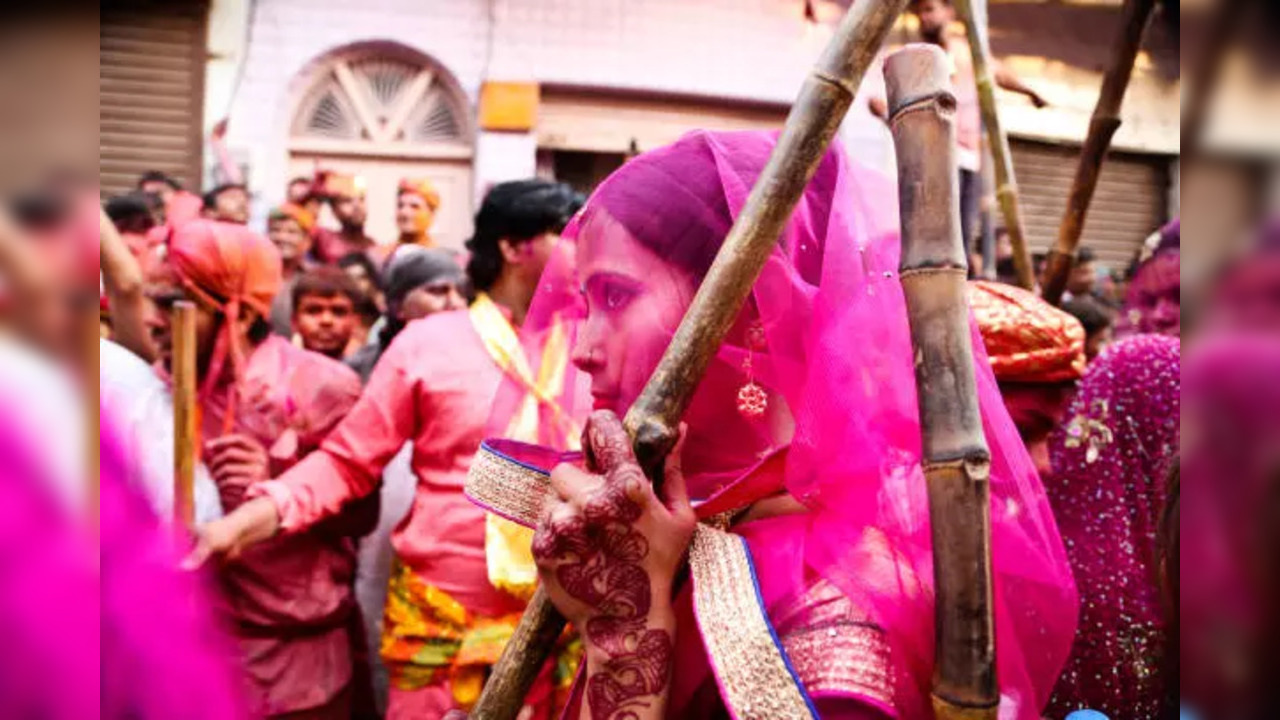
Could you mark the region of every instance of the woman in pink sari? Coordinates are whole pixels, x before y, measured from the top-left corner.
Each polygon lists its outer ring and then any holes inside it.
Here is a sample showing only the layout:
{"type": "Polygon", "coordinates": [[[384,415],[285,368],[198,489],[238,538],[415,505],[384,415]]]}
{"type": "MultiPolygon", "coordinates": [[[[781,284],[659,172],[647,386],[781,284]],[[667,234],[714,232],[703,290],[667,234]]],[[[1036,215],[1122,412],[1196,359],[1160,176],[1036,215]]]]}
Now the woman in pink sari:
{"type": "MultiPolygon", "coordinates": [[[[933,575],[912,358],[898,265],[896,190],[885,178],[851,164],[838,150],[826,155],[686,414],[683,438],[667,463],[665,489],[658,495],[642,480],[618,418],[632,404],[660,357],[774,146],[771,133],[698,133],[629,161],[599,188],[565,235],[577,241],[548,266],[523,331],[532,342],[541,334],[570,333],[578,375],[565,378],[564,408],[589,387],[596,409],[584,435],[585,461],[504,440],[487,441],[471,471],[468,492],[474,500],[516,521],[538,526],[533,549],[552,600],[584,635],[586,658],[569,717],[928,718],[933,654],[933,575]]],[[[1070,645],[1075,625],[1075,590],[1044,492],[1006,411],[975,331],[974,345],[984,427],[992,452],[993,561],[1001,718],[1037,719],[1070,645]]]]}
{"type": "Polygon", "coordinates": [[[1053,471],[1045,480],[1081,594],[1081,623],[1068,664],[1055,689],[1048,716],[1061,717],[1074,710],[1089,708],[1113,717],[1139,720],[1171,717],[1176,707],[1176,681],[1166,665],[1167,631],[1159,588],[1156,543],[1157,524],[1167,497],[1167,477],[1178,450],[1180,423],[1180,340],[1160,335],[1140,335],[1121,340],[1108,347],[1087,371],[1062,426],[1050,440],[1053,471]]]}

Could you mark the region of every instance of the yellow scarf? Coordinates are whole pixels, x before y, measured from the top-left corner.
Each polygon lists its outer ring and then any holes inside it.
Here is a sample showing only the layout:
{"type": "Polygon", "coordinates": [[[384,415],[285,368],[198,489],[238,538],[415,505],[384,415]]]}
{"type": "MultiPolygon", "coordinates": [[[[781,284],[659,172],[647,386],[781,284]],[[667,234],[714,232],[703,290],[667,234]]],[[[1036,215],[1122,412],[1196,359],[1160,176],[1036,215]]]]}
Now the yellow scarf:
{"type": "MultiPolygon", "coordinates": [[[[538,442],[540,409],[550,409],[556,428],[563,428],[567,447],[576,448],[581,433],[556,402],[555,393],[563,384],[569,356],[568,337],[563,325],[557,322],[553,325],[543,346],[541,361],[535,378],[515,330],[507,318],[487,294],[480,293],[470,307],[470,318],[487,351],[499,368],[525,390],[525,395],[504,433],[505,437],[526,442],[538,442]]],[[[489,581],[496,587],[527,601],[532,596],[537,582],[537,570],[531,553],[532,531],[489,512],[486,516],[485,551],[489,581]]]]}

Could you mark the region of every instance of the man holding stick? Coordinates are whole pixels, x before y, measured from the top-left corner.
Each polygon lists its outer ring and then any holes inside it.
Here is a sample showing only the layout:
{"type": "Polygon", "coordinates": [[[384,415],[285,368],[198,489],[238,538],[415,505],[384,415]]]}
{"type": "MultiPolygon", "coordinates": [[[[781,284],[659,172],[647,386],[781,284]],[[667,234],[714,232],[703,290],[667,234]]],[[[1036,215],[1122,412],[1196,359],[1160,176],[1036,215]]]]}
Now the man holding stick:
{"type": "MultiPolygon", "coordinates": [[[[489,192],[477,216],[468,273],[480,295],[469,309],[439,312],[407,324],[376,362],[360,399],[317,452],[285,474],[250,491],[258,496],[221,521],[203,527],[195,560],[213,553],[233,553],[282,529],[281,543],[307,536],[352,499],[376,494],[385,469],[406,443],[412,443],[411,465],[417,481],[412,509],[391,538],[397,556],[389,582],[380,653],[390,674],[389,720],[439,717],[453,708],[469,709],[478,695],[488,668],[501,652],[534,586],[537,571],[529,554],[531,532],[486,514],[463,496],[463,482],[485,431],[498,388],[506,381],[519,389],[517,417],[502,429],[530,442],[556,435],[563,441],[579,432],[555,402],[568,358],[566,338],[522,345],[516,331],[525,321],[542,272],[565,225],[580,206],[581,197],[565,185],[539,180],[502,183],[489,192]]],[[[527,700],[535,718],[554,717],[551,673],[546,674],[538,692],[527,700]]],[[[561,690],[572,678],[571,671],[561,670],[561,690]]]]}
{"type": "MultiPolygon", "coordinates": [[[[919,22],[919,41],[940,47],[944,50],[953,68],[951,80],[956,103],[956,138],[960,185],[961,232],[966,248],[970,249],[978,228],[977,218],[982,190],[980,171],[982,154],[981,145],[982,126],[979,98],[969,40],[956,32],[956,12],[951,0],[911,0],[910,9],[919,22]]],[[[991,70],[994,81],[999,87],[1026,96],[1038,109],[1048,106],[1048,101],[996,58],[992,58],[991,70]]],[[[888,119],[888,107],[884,97],[874,96],[868,100],[871,112],[882,119],[888,119]]]]}
{"type": "MultiPolygon", "coordinates": [[[[173,347],[169,308],[180,299],[196,304],[196,351],[202,443],[200,455],[215,480],[224,510],[231,511],[244,501],[247,488],[280,474],[308,454],[355,402],[361,387],[354,373],[337,361],[297,348],[271,333],[266,318],[281,281],[279,253],[267,239],[242,226],[203,220],[186,223],[173,232],[164,268],[165,278],[148,288],[161,310],[151,321],[162,365],[169,365],[173,347]]],[[[261,715],[326,720],[351,717],[353,684],[363,679],[352,665],[352,643],[362,640],[351,586],[355,567],[354,538],[371,528],[377,513],[364,509],[344,509],[333,523],[296,536],[274,540],[230,558],[218,570],[242,651],[253,702],[261,715]]]]}

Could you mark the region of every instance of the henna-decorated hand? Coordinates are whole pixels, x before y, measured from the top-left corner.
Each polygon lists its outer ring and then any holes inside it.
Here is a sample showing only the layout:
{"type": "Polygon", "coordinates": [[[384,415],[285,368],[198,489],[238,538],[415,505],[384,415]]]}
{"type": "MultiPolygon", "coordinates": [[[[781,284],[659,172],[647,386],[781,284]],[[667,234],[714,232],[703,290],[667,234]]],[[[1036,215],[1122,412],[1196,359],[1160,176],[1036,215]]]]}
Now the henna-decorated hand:
{"type": "Polygon", "coordinates": [[[592,473],[567,465],[558,466],[550,476],[555,497],[548,500],[545,515],[535,534],[532,548],[543,582],[553,603],[585,636],[588,665],[587,703],[593,718],[660,716],[670,673],[674,625],[671,600],[673,582],[696,525],[679,462],[684,436],[668,457],[665,468],[664,499],[660,500],[638,466],[621,421],[610,411],[598,411],[590,417],[584,433],[584,445],[592,473]]]}

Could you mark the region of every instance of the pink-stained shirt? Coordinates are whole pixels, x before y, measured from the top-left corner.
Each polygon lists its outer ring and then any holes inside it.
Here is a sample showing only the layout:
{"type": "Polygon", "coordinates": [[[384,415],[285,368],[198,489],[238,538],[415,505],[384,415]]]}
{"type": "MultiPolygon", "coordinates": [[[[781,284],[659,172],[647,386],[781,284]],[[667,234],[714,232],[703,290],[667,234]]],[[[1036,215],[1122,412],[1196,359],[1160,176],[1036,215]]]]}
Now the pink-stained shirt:
{"type": "MultiPolygon", "coordinates": [[[[237,560],[222,565],[221,577],[229,613],[239,639],[253,694],[263,714],[276,714],[316,708],[332,701],[348,686],[352,676],[350,628],[356,610],[352,587],[355,569],[355,547],[351,536],[358,536],[371,508],[349,507],[335,513],[334,521],[302,533],[274,538],[249,549],[237,560]]],[[[294,346],[273,335],[250,352],[244,368],[233,432],[250,435],[269,450],[272,477],[296,465],[354,405],[361,390],[357,375],[341,363],[294,346]]],[[[202,403],[202,430],[205,440],[218,436],[222,426],[228,393],[225,389],[202,403]]],[[[233,481],[218,485],[223,505],[228,513],[246,499],[246,486],[233,481]]]]}
{"type": "Polygon", "coordinates": [[[366,252],[375,263],[380,265],[380,259],[377,252],[380,247],[376,241],[366,235],[362,235],[359,241],[354,242],[349,239],[340,231],[327,228],[317,228],[313,233],[314,248],[313,252],[316,258],[322,263],[333,264],[346,255],[353,252],[366,252]]]}
{"type": "Polygon", "coordinates": [[[466,310],[436,314],[410,323],[380,358],[358,403],[322,444],[321,449],[275,480],[255,487],[254,494],[267,494],[277,503],[283,530],[295,532],[337,512],[347,500],[371,494],[381,480],[382,471],[406,441],[413,441],[412,467],[418,483],[411,509],[391,537],[398,558],[427,583],[440,589],[474,613],[492,617],[522,610],[522,602],[489,583],[484,552],[484,512],[462,494],[467,473],[485,432],[492,404],[503,375],[485,348],[466,310]]]}
{"type": "Polygon", "coordinates": [[[955,126],[960,168],[975,171],[979,169],[980,162],[982,126],[978,93],[970,46],[966,38],[960,37],[952,37],[948,39],[946,51],[952,65],[952,90],[957,102],[955,126]]]}

